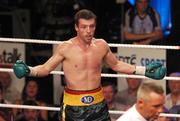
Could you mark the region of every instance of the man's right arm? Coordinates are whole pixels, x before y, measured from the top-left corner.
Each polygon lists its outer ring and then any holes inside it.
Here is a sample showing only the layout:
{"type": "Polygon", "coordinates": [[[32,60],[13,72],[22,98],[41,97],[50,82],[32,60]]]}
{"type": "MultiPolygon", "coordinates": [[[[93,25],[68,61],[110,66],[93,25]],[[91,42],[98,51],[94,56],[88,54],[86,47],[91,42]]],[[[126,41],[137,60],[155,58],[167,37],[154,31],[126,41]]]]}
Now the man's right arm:
{"type": "Polygon", "coordinates": [[[40,65],[33,67],[28,66],[21,60],[17,60],[15,64],[14,63],[13,68],[14,74],[15,74],[18,79],[19,77],[19,79],[24,77],[27,76],[35,76],[33,77],[41,76],[45,76],[49,74],[51,72],[47,70],[42,66],[44,65],[40,65]]]}
{"type": "Polygon", "coordinates": [[[18,78],[21,78],[27,76],[32,76],[41,77],[46,76],[60,64],[64,59],[63,53],[64,53],[66,47],[67,49],[67,46],[63,44],[62,44],[58,46],[55,51],[53,55],[49,60],[48,58],[48,61],[41,65],[38,65],[34,67],[27,66],[22,60],[17,60],[15,64],[13,66],[13,70],[15,74],[18,78]]]}

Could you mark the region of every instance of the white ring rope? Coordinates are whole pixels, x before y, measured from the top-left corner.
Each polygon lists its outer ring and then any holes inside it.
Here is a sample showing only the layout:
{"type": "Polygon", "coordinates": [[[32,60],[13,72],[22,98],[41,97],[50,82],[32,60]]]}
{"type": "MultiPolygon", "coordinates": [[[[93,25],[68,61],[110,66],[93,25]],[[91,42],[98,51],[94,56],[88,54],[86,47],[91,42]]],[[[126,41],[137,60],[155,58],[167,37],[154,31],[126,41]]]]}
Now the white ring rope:
{"type": "MultiPolygon", "coordinates": [[[[38,106],[23,105],[9,104],[0,104],[0,107],[5,108],[9,108],[24,109],[30,109],[41,110],[56,111],[60,111],[60,108],[58,107],[52,107],[38,106]]],[[[178,114],[173,114],[161,113],[160,116],[169,117],[180,117],[180,115],[178,114]]],[[[122,114],[126,111],[121,111],[109,110],[109,113],[112,114],[122,114]]]]}
{"type": "MultiPolygon", "coordinates": [[[[18,43],[16,42],[25,43],[31,43],[46,44],[58,44],[63,42],[63,41],[47,40],[32,39],[28,39],[12,38],[0,38],[0,42],[13,42],[18,43]]],[[[140,45],[124,44],[115,44],[109,43],[108,45],[111,47],[125,47],[134,48],[132,47],[137,48],[146,48],[161,49],[169,49],[180,50],[180,46],[167,46],[151,45],[140,45]]]]}
{"type": "MultiPolygon", "coordinates": [[[[0,38],[0,42],[11,42],[18,43],[16,42],[23,43],[30,43],[47,44],[57,44],[62,43],[62,41],[46,40],[28,39],[10,38],[0,38]]],[[[163,49],[169,49],[180,50],[180,46],[166,46],[148,45],[139,45],[121,44],[114,44],[110,43],[109,46],[112,47],[126,47],[133,48],[131,47],[140,48],[146,48],[163,49]]],[[[22,105],[8,104],[0,104],[0,107],[9,108],[13,108],[30,109],[43,110],[56,111],[60,111],[60,108],[53,107],[37,106],[22,105]]],[[[104,77],[120,77],[125,78],[129,77],[134,78],[139,78],[143,79],[148,77],[136,75],[118,74],[108,74],[102,73],[101,76],[104,77]]],[[[160,116],[171,117],[180,117],[180,115],[178,114],[171,114],[161,113],[160,116]]],[[[164,80],[180,80],[180,78],[178,77],[165,77],[164,80]]],[[[122,114],[125,112],[123,111],[119,111],[109,110],[110,113],[115,114],[122,114]]],[[[14,70],[5,68],[0,68],[0,71],[7,72],[14,72],[12,71],[14,70]]],[[[65,74],[61,71],[52,71],[51,74],[58,74],[62,75],[65,74]]]]}
{"type": "MultiPolygon", "coordinates": [[[[101,76],[104,77],[114,77],[119,78],[117,77],[126,78],[134,78],[145,79],[149,79],[147,77],[138,75],[134,75],[122,74],[112,74],[102,73],[101,76]]],[[[166,77],[168,76],[164,77],[163,81],[164,80],[176,80],[180,81],[180,77],[166,77]]],[[[62,75],[64,75],[64,72],[60,71],[53,71],[49,74],[62,75]]],[[[4,68],[0,68],[0,73],[1,71],[4,72],[13,72],[13,70],[11,69],[4,68]]]]}

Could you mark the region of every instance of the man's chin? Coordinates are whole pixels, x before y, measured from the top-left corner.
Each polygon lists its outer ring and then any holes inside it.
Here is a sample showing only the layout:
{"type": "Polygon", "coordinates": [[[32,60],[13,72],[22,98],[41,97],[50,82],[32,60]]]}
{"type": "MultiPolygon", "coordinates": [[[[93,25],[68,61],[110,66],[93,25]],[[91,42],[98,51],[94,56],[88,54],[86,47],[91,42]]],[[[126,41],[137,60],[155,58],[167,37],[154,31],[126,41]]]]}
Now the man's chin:
{"type": "Polygon", "coordinates": [[[155,116],[149,120],[147,121],[156,121],[157,120],[159,116],[155,116]]]}

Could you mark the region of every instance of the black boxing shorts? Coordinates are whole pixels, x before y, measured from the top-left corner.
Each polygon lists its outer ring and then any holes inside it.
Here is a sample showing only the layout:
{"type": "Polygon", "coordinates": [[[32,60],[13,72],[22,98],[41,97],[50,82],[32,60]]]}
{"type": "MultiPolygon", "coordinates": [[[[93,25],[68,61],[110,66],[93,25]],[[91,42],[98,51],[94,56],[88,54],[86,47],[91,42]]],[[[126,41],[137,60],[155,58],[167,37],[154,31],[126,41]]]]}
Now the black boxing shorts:
{"type": "Polygon", "coordinates": [[[65,88],[64,93],[63,101],[63,105],[61,107],[61,117],[60,115],[61,121],[110,121],[110,118],[107,105],[104,99],[102,88],[98,88],[93,90],[87,91],[80,91],[72,90],[65,88]]]}

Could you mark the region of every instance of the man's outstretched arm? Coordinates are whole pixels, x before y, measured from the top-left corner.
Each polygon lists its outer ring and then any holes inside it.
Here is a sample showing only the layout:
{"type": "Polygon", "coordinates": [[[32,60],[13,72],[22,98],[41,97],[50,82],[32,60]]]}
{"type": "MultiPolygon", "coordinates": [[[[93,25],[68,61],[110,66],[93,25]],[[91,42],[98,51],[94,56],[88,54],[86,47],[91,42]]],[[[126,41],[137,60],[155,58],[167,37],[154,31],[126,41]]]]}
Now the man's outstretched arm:
{"type": "Polygon", "coordinates": [[[126,63],[118,60],[110,50],[109,51],[107,54],[105,58],[105,62],[109,65],[112,70],[122,73],[128,74],[132,74],[143,75],[150,78],[154,79],[159,80],[164,78],[166,74],[166,68],[160,63],[156,63],[156,62],[148,64],[147,66],[137,66],[126,63]]]}

